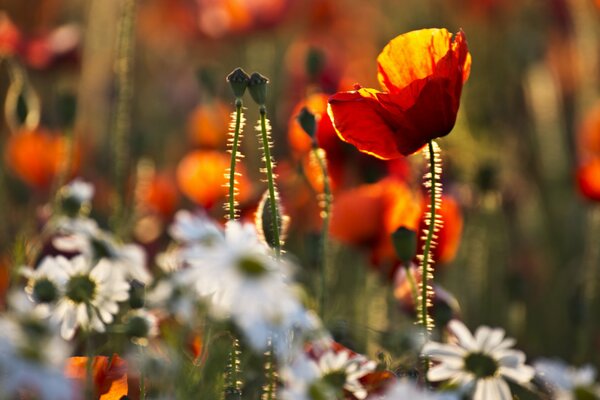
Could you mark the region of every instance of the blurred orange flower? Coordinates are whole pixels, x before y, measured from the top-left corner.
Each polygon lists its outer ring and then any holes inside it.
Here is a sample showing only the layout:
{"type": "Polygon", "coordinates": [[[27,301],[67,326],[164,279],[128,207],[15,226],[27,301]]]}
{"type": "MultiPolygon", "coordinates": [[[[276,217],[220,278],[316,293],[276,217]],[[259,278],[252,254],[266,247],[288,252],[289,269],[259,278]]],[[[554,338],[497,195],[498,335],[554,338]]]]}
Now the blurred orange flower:
{"type": "Polygon", "coordinates": [[[586,198],[593,201],[600,201],[600,102],[587,111],[578,131],[578,152],[579,164],[576,170],[576,182],[580,193],[586,198]]]}
{"type": "Polygon", "coordinates": [[[416,230],[421,212],[420,202],[416,194],[402,181],[392,178],[387,178],[374,184],[363,185],[357,188],[341,192],[334,198],[334,202],[331,223],[331,232],[332,236],[345,243],[356,245],[365,245],[371,248],[373,258],[376,263],[394,257],[394,251],[390,236],[392,232],[401,226],[416,230]]]}
{"type": "Polygon", "coordinates": [[[228,129],[230,122],[231,107],[221,101],[214,101],[209,103],[205,103],[198,105],[192,113],[188,121],[187,128],[188,136],[194,144],[206,149],[226,148],[228,129]]]}
{"type": "MultiPolygon", "coordinates": [[[[225,198],[228,192],[225,175],[230,165],[230,155],[224,152],[197,150],[186,155],[180,162],[177,169],[177,182],[179,187],[183,194],[196,203],[206,208],[210,208],[217,202],[225,198]]],[[[242,175],[236,178],[239,183],[238,187],[240,192],[238,199],[239,202],[243,202],[249,198],[251,184],[246,175],[244,165],[239,162],[236,171],[242,175]]]]}
{"type": "MultiPolygon", "coordinates": [[[[101,356],[95,356],[92,365],[93,371],[92,373],[95,391],[98,399],[103,400],[119,400],[124,396],[128,396],[127,367],[126,361],[115,354],[111,357],[101,356]]],[[[85,387],[87,374],[87,369],[88,357],[72,357],[67,360],[65,368],[65,373],[66,377],[77,381],[80,386],[85,387]]]]}
{"type": "MultiPolygon", "coordinates": [[[[8,167],[22,180],[29,185],[38,188],[47,188],[55,177],[66,168],[70,147],[68,140],[63,136],[51,133],[41,129],[31,131],[26,130],[12,135],[6,143],[5,157],[8,167]]],[[[76,172],[79,165],[79,152],[76,145],[73,154],[73,161],[71,162],[69,174],[76,172]]]]}
{"type": "Polygon", "coordinates": [[[22,44],[22,36],[20,31],[14,24],[9,17],[6,12],[0,12],[0,55],[5,56],[12,56],[16,54],[19,50],[19,48],[22,44]]]}
{"type": "Polygon", "coordinates": [[[600,201],[600,157],[579,166],[576,173],[577,182],[580,193],[586,198],[593,201],[600,201]]]}
{"type": "Polygon", "coordinates": [[[444,29],[424,29],[403,34],[390,41],[378,57],[378,80],[385,91],[358,87],[354,91],[336,93],[329,99],[329,111],[340,138],[354,145],[361,151],[383,159],[391,159],[412,154],[433,139],[447,135],[454,126],[459,106],[463,83],[467,80],[470,72],[471,60],[464,33],[460,31],[455,35],[444,29]]]}
{"type": "Polygon", "coordinates": [[[174,212],[177,206],[179,200],[179,196],[175,182],[175,181],[169,174],[161,173],[153,177],[148,186],[143,189],[140,194],[140,201],[142,205],[159,214],[165,217],[171,216],[174,212]]]}

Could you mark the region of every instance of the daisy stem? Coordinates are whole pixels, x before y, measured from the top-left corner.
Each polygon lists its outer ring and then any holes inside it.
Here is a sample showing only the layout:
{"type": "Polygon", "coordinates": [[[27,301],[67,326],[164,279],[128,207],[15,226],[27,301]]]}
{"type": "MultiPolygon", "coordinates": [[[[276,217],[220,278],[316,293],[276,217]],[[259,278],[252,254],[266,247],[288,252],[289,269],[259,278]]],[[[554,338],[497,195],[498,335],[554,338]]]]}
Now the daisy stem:
{"type": "Polygon", "coordinates": [[[313,140],[313,152],[318,162],[323,178],[323,195],[319,202],[319,204],[322,210],[321,213],[323,220],[320,242],[320,282],[319,305],[320,316],[324,316],[326,300],[326,275],[329,268],[330,257],[329,252],[329,232],[332,203],[333,199],[328,171],[324,151],[318,147],[317,142],[313,140]]]}
{"type": "Polygon", "coordinates": [[[243,103],[241,98],[236,98],[235,102],[236,108],[235,121],[235,125],[232,143],[231,154],[231,161],[229,175],[229,220],[236,220],[236,201],[235,197],[236,193],[235,188],[236,183],[235,174],[238,154],[238,150],[242,118],[242,109],[243,103]]]}
{"type": "MultiPolygon", "coordinates": [[[[140,367],[140,377],[139,386],[140,392],[139,399],[141,400],[145,400],[146,396],[145,381],[145,370],[142,362],[142,364],[140,367]]],[[[142,360],[144,355],[144,350],[143,346],[138,346],[139,348],[140,353],[142,360]]]]}
{"type": "Polygon", "coordinates": [[[264,154],[264,158],[266,170],[269,198],[269,205],[271,214],[272,226],[272,232],[275,245],[274,248],[277,259],[280,257],[281,249],[281,244],[279,230],[281,225],[279,218],[277,207],[277,200],[276,196],[272,160],[270,152],[270,143],[267,128],[267,113],[265,105],[260,105],[260,124],[262,143],[264,154]]]}

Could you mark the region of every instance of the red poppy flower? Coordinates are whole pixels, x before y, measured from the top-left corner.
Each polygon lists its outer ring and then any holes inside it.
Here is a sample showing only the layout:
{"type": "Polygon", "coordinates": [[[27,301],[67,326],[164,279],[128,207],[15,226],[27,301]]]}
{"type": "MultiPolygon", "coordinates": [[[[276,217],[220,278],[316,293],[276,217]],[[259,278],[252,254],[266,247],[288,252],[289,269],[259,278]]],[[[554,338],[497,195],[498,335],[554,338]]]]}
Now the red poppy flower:
{"type": "Polygon", "coordinates": [[[471,61],[464,33],[460,31],[455,35],[444,29],[424,29],[403,34],[390,41],[378,57],[378,79],[384,91],[359,87],[355,90],[334,94],[329,101],[329,113],[340,138],[354,145],[361,151],[383,159],[391,159],[412,154],[433,139],[447,135],[454,126],[459,106],[463,84],[469,76],[471,61]]]}
{"type": "MultiPolygon", "coordinates": [[[[92,375],[97,398],[103,400],[117,400],[128,395],[127,366],[126,361],[115,354],[111,358],[104,356],[95,356],[92,365],[92,375]]],[[[85,385],[87,373],[88,357],[72,357],[67,360],[65,368],[65,375],[69,378],[77,381],[79,385],[85,385]]]]}

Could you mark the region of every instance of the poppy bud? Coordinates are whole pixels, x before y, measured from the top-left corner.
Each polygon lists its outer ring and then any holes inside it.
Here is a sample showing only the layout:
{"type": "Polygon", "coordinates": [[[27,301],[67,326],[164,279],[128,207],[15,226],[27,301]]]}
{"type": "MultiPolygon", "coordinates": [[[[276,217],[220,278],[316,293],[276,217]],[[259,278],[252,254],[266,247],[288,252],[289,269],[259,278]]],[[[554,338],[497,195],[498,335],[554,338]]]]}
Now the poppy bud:
{"type": "Polygon", "coordinates": [[[400,260],[404,263],[408,262],[414,258],[416,254],[417,246],[417,236],[415,231],[402,226],[395,231],[391,235],[392,241],[397,255],[400,260]]]}
{"type": "Polygon", "coordinates": [[[245,91],[248,86],[250,81],[250,77],[248,75],[242,68],[237,68],[229,74],[226,79],[229,83],[236,98],[240,98],[244,95],[245,91]]]}
{"type": "Polygon", "coordinates": [[[248,84],[248,88],[253,99],[259,106],[266,104],[267,89],[267,85],[269,80],[258,72],[254,72],[250,77],[250,80],[248,84]]]}
{"type": "Polygon", "coordinates": [[[303,107],[299,114],[298,113],[297,119],[300,125],[305,132],[310,136],[313,141],[315,140],[316,130],[316,119],[314,114],[309,111],[306,107],[303,107]]]}

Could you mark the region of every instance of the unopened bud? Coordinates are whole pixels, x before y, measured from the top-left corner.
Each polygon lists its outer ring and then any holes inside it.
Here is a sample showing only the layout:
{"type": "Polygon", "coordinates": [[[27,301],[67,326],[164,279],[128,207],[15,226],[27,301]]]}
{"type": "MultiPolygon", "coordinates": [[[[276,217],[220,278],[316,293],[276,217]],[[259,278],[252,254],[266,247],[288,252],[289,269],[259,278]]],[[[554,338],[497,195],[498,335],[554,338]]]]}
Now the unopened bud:
{"type": "Polygon", "coordinates": [[[248,86],[250,81],[250,77],[248,75],[242,68],[237,68],[229,74],[226,79],[229,83],[236,98],[242,98],[248,86]]]}
{"type": "Polygon", "coordinates": [[[259,73],[255,72],[250,76],[250,80],[248,84],[248,88],[253,99],[258,105],[263,105],[266,103],[267,91],[267,85],[269,81],[268,79],[259,73]]]}
{"type": "Polygon", "coordinates": [[[306,107],[303,107],[297,117],[298,122],[304,131],[314,140],[316,133],[316,119],[314,114],[309,111],[306,107]]]}
{"type": "Polygon", "coordinates": [[[397,255],[399,259],[403,262],[408,262],[414,258],[416,254],[417,246],[417,236],[416,232],[405,227],[401,227],[392,233],[392,241],[397,255]]]}

